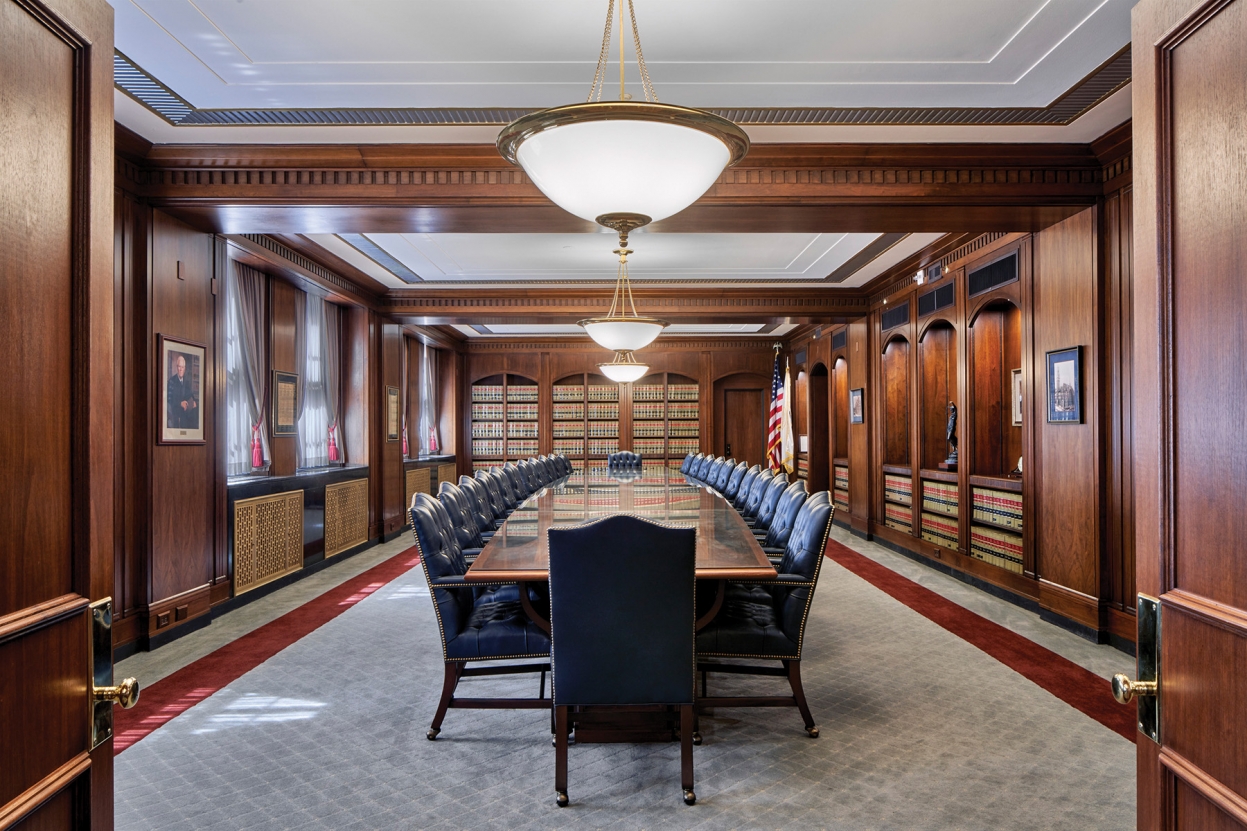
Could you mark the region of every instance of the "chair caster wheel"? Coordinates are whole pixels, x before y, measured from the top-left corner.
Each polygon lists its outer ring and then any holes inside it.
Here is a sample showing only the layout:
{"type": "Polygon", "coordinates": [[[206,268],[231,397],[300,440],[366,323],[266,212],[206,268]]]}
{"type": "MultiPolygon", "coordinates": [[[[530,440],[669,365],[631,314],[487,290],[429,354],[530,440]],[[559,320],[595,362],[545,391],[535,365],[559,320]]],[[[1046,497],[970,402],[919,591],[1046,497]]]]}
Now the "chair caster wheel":
{"type": "Polygon", "coordinates": [[[691,806],[696,803],[696,797],[695,793],[691,788],[683,791],[683,799],[685,804],[691,806]]]}
{"type": "Polygon", "coordinates": [[[806,728],[806,730],[810,738],[818,738],[820,734],[817,726],[806,728]]]}
{"type": "Polygon", "coordinates": [[[692,736],[692,742],[694,746],[700,746],[703,740],[700,732],[694,732],[692,736]]]}
{"type": "Polygon", "coordinates": [[[567,807],[570,802],[568,795],[565,791],[559,791],[556,795],[556,803],[558,807],[567,807]]]}
{"type": "Polygon", "coordinates": [[[435,741],[440,732],[440,728],[430,728],[426,734],[426,738],[430,741],[435,741]]]}

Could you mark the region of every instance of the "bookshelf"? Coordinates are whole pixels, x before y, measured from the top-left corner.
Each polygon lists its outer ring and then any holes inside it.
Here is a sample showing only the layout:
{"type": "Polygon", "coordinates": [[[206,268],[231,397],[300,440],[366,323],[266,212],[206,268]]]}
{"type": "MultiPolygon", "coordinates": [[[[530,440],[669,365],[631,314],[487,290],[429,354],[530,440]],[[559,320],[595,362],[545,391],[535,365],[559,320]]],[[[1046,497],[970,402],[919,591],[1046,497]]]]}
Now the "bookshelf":
{"type": "Polygon", "coordinates": [[[538,455],[540,434],[539,403],[539,390],[536,382],[523,376],[506,373],[487,377],[471,384],[471,432],[473,469],[478,470],[498,467],[508,462],[538,455]]]}

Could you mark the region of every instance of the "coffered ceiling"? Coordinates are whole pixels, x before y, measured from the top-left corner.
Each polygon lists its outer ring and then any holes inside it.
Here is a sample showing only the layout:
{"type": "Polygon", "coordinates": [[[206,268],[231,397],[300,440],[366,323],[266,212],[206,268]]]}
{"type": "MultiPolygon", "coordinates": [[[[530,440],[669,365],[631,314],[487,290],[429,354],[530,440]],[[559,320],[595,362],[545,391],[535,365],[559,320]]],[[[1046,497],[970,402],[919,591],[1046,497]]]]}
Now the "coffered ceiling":
{"type": "MultiPolygon", "coordinates": [[[[153,141],[488,141],[518,111],[584,100],[598,54],[607,3],[588,0],[351,0],[112,0],[117,10],[116,45],[126,58],[195,111],[228,113],[217,126],[175,126],[119,92],[118,119],[153,141]],[[279,126],[284,120],[333,125],[344,110],[373,113],[375,127],[279,126]],[[393,127],[407,118],[444,127],[393,127]],[[245,126],[260,111],[267,126],[245,126]]],[[[660,100],[734,111],[756,140],[827,140],[860,122],[856,140],[915,140],[913,124],[932,140],[966,140],[961,124],[1037,124],[1034,108],[1049,107],[1128,45],[1130,0],[872,0],[773,0],[639,0],[636,11],[646,57],[660,100]],[[827,107],[840,113],[827,124],[827,107]],[[775,117],[776,108],[800,111],[775,117]],[[821,129],[791,122],[818,122],[821,129]]],[[[1117,73],[1086,103],[1109,107],[1095,126],[1101,133],[1128,116],[1128,99],[1110,94],[1128,79],[1117,73]]],[[[986,140],[1073,140],[1069,123],[1046,126],[996,126],[1016,136],[986,140]]]]}

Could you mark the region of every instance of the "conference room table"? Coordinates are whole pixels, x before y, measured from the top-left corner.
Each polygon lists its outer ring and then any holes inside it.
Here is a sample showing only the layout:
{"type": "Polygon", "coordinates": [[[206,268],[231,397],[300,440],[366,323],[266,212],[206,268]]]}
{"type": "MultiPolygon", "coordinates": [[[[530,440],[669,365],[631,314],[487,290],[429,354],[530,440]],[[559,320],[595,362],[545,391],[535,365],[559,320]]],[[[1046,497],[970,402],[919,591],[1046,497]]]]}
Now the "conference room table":
{"type": "Polygon", "coordinates": [[[610,474],[603,469],[577,472],[529,497],[507,519],[481,551],[463,579],[484,584],[516,582],[521,584],[520,596],[526,613],[548,633],[549,622],[530,600],[527,584],[548,581],[548,528],[571,526],[618,514],[638,516],[670,526],[697,528],[695,571],[699,587],[698,630],[708,624],[721,608],[727,580],[763,580],[778,576],[746,522],[722,496],[708,488],[691,483],[678,470],[654,466],[639,472],[610,474]]]}

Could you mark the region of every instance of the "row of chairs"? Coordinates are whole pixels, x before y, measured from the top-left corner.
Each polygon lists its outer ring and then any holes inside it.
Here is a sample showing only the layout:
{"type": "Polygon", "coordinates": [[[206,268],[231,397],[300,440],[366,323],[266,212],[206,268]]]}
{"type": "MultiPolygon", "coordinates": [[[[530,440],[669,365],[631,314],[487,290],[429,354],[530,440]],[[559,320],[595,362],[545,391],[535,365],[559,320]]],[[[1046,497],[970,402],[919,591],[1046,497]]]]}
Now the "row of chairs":
{"type": "Polygon", "coordinates": [[[806,701],[799,673],[805,629],[834,514],[834,506],[827,491],[807,494],[803,479],[788,483],[785,471],[773,472],[732,459],[689,453],[679,469],[693,483],[709,487],[730,503],[742,516],[779,574],[775,580],[753,583],[729,582],[724,603],[714,621],[698,635],[698,668],[702,674],[702,693],[698,707],[739,706],[746,699],[709,696],[707,673],[786,676],[793,696],[748,698],[749,706],[797,706],[809,736],[816,739],[820,733],[806,701]],[[782,668],[736,663],[713,663],[702,658],[779,661],[782,668]]]}

